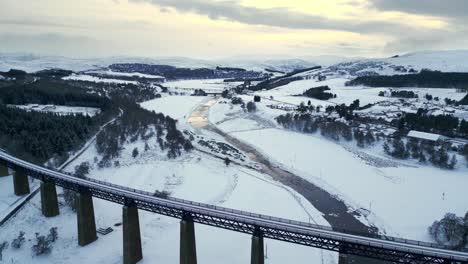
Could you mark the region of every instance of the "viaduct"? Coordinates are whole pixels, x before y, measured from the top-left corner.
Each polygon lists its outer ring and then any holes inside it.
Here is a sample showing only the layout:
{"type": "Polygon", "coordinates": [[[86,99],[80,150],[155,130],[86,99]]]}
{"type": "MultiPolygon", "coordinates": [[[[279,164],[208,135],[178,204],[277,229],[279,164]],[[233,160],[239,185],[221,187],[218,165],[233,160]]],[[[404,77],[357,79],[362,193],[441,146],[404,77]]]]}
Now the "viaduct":
{"type": "Polygon", "coordinates": [[[59,208],[56,187],[57,185],[76,192],[77,198],[77,220],[78,242],[79,246],[85,246],[97,240],[93,197],[99,198],[123,205],[122,211],[123,225],[123,264],[133,264],[139,262],[143,257],[138,213],[139,209],[180,219],[180,264],[197,264],[194,222],[252,235],[251,244],[251,264],[264,264],[264,238],[268,238],[312,247],[335,251],[340,253],[340,263],[346,263],[346,255],[356,255],[398,263],[468,263],[468,253],[449,250],[434,244],[391,237],[372,237],[312,224],[236,210],[169,197],[157,197],[150,193],[132,189],[88,178],[82,179],[33,164],[16,158],[0,150],[0,177],[8,176],[13,173],[14,193],[19,196],[25,195],[30,192],[28,177],[32,177],[41,181],[40,189],[42,214],[46,217],[53,217],[59,215],[59,208]]]}

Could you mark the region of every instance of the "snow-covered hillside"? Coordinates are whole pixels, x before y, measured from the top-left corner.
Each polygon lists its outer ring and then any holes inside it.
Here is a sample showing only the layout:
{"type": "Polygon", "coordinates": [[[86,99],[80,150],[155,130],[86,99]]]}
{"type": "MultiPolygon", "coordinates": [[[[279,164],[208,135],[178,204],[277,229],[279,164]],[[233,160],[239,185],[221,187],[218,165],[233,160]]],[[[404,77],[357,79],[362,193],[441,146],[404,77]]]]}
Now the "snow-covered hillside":
{"type": "Polygon", "coordinates": [[[437,70],[445,72],[468,72],[468,50],[455,50],[453,51],[431,51],[410,53],[396,57],[392,58],[384,59],[383,61],[396,65],[404,66],[408,68],[413,68],[417,70],[420,70],[425,68],[433,70],[437,70]]]}
{"type": "Polygon", "coordinates": [[[216,68],[217,66],[230,67],[241,67],[249,70],[262,71],[266,69],[271,69],[283,71],[293,71],[291,70],[306,68],[317,65],[316,63],[299,59],[279,59],[275,60],[261,59],[254,60],[238,59],[204,60],[180,57],[160,57],[154,58],[132,57],[127,57],[87,58],[80,59],[57,56],[44,56],[31,54],[13,53],[0,53],[0,71],[7,71],[11,69],[17,69],[24,70],[28,72],[33,72],[45,69],[54,68],[58,68],[76,71],[83,71],[87,70],[100,69],[116,63],[139,63],[150,64],[169,65],[177,67],[194,68],[216,68]]]}

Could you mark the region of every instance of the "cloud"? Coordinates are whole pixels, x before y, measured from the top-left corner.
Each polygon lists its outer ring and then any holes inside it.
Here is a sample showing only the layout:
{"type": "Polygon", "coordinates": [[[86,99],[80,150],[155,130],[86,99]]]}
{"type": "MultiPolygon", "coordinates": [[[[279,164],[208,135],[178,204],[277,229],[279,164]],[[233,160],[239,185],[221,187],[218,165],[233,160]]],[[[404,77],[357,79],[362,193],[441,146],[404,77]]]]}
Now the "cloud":
{"type": "Polygon", "coordinates": [[[48,19],[36,19],[22,18],[20,19],[16,18],[12,19],[6,18],[0,18],[0,25],[6,25],[23,26],[44,27],[44,26],[51,27],[75,28],[81,28],[81,26],[52,21],[46,20],[48,19]]]}
{"type": "Polygon", "coordinates": [[[58,33],[30,34],[14,33],[6,33],[0,34],[0,38],[2,41],[0,48],[0,52],[31,52],[29,51],[39,52],[43,54],[51,54],[55,55],[59,54],[73,57],[82,56],[86,56],[91,57],[99,54],[103,51],[105,51],[105,46],[100,42],[94,39],[84,36],[69,35],[58,33]]]}
{"type": "Polygon", "coordinates": [[[466,37],[468,34],[468,30],[465,30],[449,32],[440,30],[436,31],[433,31],[429,33],[424,33],[416,34],[409,36],[402,36],[399,38],[389,42],[384,46],[384,53],[393,53],[410,52],[418,50],[435,50],[458,49],[468,46],[468,40],[466,37]]]}
{"type": "Polygon", "coordinates": [[[370,0],[371,5],[379,10],[384,11],[397,11],[406,13],[435,16],[451,18],[460,17],[468,17],[468,0],[370,0]]]}
{"type": "Polygon", "coordinates": [[[386,33],[397,34],[402,31],[411,29],[411,27],[392,21],[360,21],[357,19],[349,20],[342,20],[332,19],[322,16],[302,13],[291,10],[287,8],[260,8],[244,6],[237,1],[230,0],[226,1],[194,0],[189,1],[183,0],[129,0],[135,2],[147,2],[165,8],[173,8],[181,12],[188,12],[206,16],[213,20],[219,20],[223,19],[253,25],[260,25],[278,27],[293,29],[306,29],[335,30],[362,33],[375,33],[384,34],[386,33]]]}

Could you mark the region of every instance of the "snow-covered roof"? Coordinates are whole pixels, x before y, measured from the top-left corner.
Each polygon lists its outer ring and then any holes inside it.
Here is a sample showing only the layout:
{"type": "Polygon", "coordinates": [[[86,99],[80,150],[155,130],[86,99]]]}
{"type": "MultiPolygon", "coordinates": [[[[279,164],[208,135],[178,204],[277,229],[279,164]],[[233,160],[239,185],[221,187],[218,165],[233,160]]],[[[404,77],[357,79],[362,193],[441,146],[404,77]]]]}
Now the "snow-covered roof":
{"type": "Polygon", "coordinates": [[[409,132],[407,136],[409,137],[416,138],[433,141],[436,141],[444,139],[444,138],[442,135],[430,133],[422,132],[413,130],[409,132]]]}

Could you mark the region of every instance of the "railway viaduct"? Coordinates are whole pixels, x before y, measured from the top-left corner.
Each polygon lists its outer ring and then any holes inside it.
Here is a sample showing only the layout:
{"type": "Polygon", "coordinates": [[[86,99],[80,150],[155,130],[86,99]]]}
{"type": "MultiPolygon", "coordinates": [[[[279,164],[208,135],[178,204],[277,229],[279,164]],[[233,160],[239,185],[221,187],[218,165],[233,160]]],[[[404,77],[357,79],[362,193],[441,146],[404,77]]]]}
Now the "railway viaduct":
{"type": "Polygon", "coordinates": [[[334,230],[328,227],[321,226],[226,208],[169,197],[156,197],[151,193],[140,191],[92,179],[80,179],[68,174],[54,171],[16,158],[0,150],[0,178],[13,174],[14,192],[18,197],[30,193],[28,176],[41,180],[41,206],[43,217],[53,217],[60,214],[57,196],[56,185],[75,191],[77,196],[77,220],[78,242],[79,246],[85,246],[97,240],[95,218],[93,204],[93,197],[99,198],[123,205],[122,209],[123,227],[123,264],[133,264],[139,262],[143,257],[138,211],[140,209],[180,219],[180,264],[196,264],[197,260],[195,236],[195,223],[203,224],[252,235],[251,246],[251,264],[264,264],[264,237],[312,247],[335,251],[340,253],[340,263],[346,263],[346,255],[350,254],[399,263],[468,263],[468,253],[448,250],[433,244],[390,237],[371,237],[351,233],[344,230],[334,230]]]}

